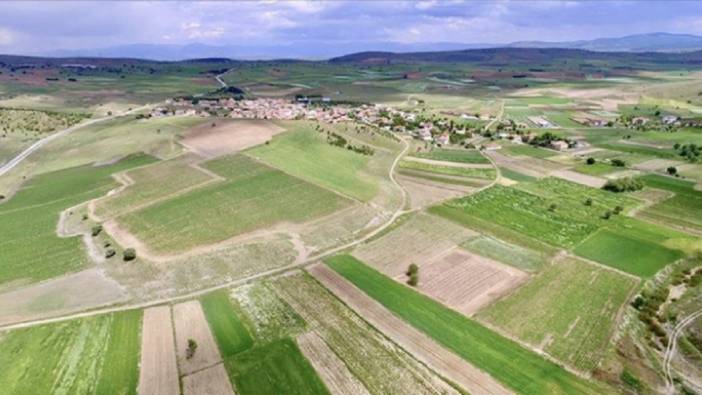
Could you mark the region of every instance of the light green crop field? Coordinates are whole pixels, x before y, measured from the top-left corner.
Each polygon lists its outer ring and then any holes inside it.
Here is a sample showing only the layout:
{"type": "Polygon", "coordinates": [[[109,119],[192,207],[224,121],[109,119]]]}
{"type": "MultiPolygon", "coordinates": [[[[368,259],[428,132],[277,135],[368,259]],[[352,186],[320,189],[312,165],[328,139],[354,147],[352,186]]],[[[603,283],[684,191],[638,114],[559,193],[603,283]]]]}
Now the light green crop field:
{"type": "Polygon", "coordinates": [[[636,283],[636,280],[609,270],[592,265],[574,258],[567,258],[548,266],[529,282],[505,298],[498,301],[478,314],[479,319],[484,320],[536,347],[542,346],[547,353],[561,361],[579,370],[587,372],[595,369],[607,350],[609,340],[613,332],[618,312],[636,283]]]}
{"type": "Polygon", "coordinates": [[[290,122],[285,124],[289,131],[274,137],[270,144],[259,146],[247,151],[248,154],[261,160],[292,175],[316,184],[355,198],[362,201],[368,201],[378,193],[378,180],[365,172],[371,157],[359,154],[346,149],[330,145],[325,140],[324,135],[314,130],[314,123],[302,122],[290,122]]]}
{"type": "Polygon", "coordinates": [[[474,178],[486,179],[490,180],[496,178],[496,173],[494,169],[470,168],[448,166],[444,166],[413,161],[404,160],[399,163],[399,168],[404,169],[415,170],[432,173],[436,173],[440,175],[444,175],[474,178]]]}
{"type": "Polygon", "coordinates": [[[689,227],[698,230],[702,230],[702,192],[695,190],[693,183],[664,176],[650,174],[639,178],[648,186],[654,188],[661,189],[673,192],[674,196],[645,209],[641,214],[643,217],[675,226],[689,227]]]}
{"type": "Polygon", "coordinates": [[[301,353],[293,340],[289,339],[281,339],[260,347],[245,351],[225,361],[226,366],[238,394],[298,394],[302,395],[315,394],[329,394],[327,388],[317,375],[314,369],[301,353]]]}
{"type": "Polygon", "coordinates": [[[435,148],[428,152],[413,153],[412,156],[441,161],[464,163],[483,164],[489,164],[490,162],[478,150],[472,149],[467,150],[463,149],[449,149],[435,148]]]}
{"type": "Polygon", "coordinates": [[[501,151],[509,155],[514,156],[527,156],[541,159],[545,159],[554,156],[558,154],[557,152],[541,148],[530,146],[532,145],[511,145],[502,148],[501,151]]]}
{"type": "Polygon", "coordinates": [[[623,170],[623,167],[616,167],[609,164],[601,162],[590,165],[586,164],[581,164],[576,166],[574,170],[580,173],[597,176],[604,175],[618,171],[623,170]]]}
{"type": "Polygon", "coordinates": [[[87,393],[124,395],[136,393],[140,347],[141,310],[111,314],[12,331],[0,337],[0,364],[4,367],[0,371],[0,384],[4,394],[70,394],[87,393]]]}
{"type": "Polygon", "coordinates": [[[87,259],[79,238],[61,238],[57,236],[56,229],[60,212],[78,204],[103,195],[117,186],[109,174],[152,163],[154,158],[144,155],[137,155],[125,159],[115,164],[97,167],[93,166],[83,166],[40,175],[27,182],[17,194],[4,203],[0,204],[0,232],[3,236],[0,242],[0,283],[16,280],[29,281],[38,281],[81,269],[86,265],[87,259]]]}
{"type": "Polygon", "coordinates": [[[393,280],[348,255],[332,257],[326,261],[328,265],[367,294],[414,327],[425,333],[439,343],[490,375],[517,393],[522,394],[561,394],[600,393],[604,390],[597,384],[584,380],[533,352],[508,339],[503,337],[465,316],[444,306],[404,285],[393,280]]]}
{"type": "Polygon", "coordinates": [[[480,236],[463,243],[461,246],[475,253],[513,266],[526,271],[533,272],[539,271],[549,258],[547,254],[541,253],[516,245],[499,240],[489,236],[480,236]]]}
{"type": "Polygon", "coordinates": [[[204,166],[225,177],[226,181],[203,187],[119,217],[120,222],[154,251],[165,253],[173,253],[186,250],[199,245],[216,243],[240,234],[284,221],[300,222],[331,213],[348,205],[351,201],[329,191],[282,172],[243,155],[235,155],[207,162],[204,166]]]}
{"type": "Polygon", "coordinates": [[[524,182],[535,181],[536,179],[535,177],[529,176],[510,169],[505,168],[501,167],[500,170],[502,176],[518,182],[524,182]]]}
{"type": "Polygon", "coordinates": [[[143,207],[154,201],[169,197],[187,188],[192,188],[213,180],[213,177],[181,160],[176,159],[157,163],[149,166],[127,171],[124,176],[134,182],[117,194],[99,200],[95,207],[95,213],[102,218],[115,217],[138,208],[143,207]]]}
{"type": "Polygon", "coordinates": [[[226,359],[231,356],[242,351],[249,349],[253,346],[253,340],[247,328],[237,315],[226,291],[220,291],[206,295],[199,299],[207,320],[217,342],[222,358],[226,359]]]}
{"type": "Polygon", "coordinates": [[[682,252],[670,249],[646,240],[627,236],[626,234],[616,233],[606,229],[601,229],[575,248],[574,252],[578,255],[645,278],[652,276],[668,264],[685,256],[682,252]]]}

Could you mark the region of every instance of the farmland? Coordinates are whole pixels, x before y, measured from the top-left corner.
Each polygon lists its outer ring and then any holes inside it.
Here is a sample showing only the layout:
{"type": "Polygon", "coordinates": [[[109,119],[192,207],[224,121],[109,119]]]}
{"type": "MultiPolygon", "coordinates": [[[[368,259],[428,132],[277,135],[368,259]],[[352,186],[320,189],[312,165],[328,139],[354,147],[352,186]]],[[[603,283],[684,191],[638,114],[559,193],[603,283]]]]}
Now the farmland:
{"type": "Polygon", "coordinates": [[[559,360],[579,370],[589,371],[595,368],[606,351],[608,344],[620,306],[624,303],[636,282],[635,280],[614,272],[571,258],[566,258],[547,267],[531,281],[506,298],[499,301],[479,314],[479,319],[484,320],[543,350],[559,360]]]}
{"type": "Polygon", "coordinates": [[[423,158],[441,161],[478,164],[486,164],[490,162],[476,150],[443,149],[437,148],[427,152],[421,152],[412,155],[419,158],[423,158]]]}
{"type": "Polygon", "coordinates": [[[161,253],[184,251],[195,246],[219,242],[243,233],[284,221],[299,222],[330,213],[347,205],[348,200],[323,189],[260,163],[245,156],[239,155],[215,160],[204,164],[210,170],[225,177],[226,181],[194,190],[122,216],[117,220],[137,237],[145,242],[150,250],[161,253]],[[201,223],[208,223],[207,227],[197,226],[201,223]]]}
{"type": "Polygon", "coordinates": [[[426,333],[441,344],[495,377],[504,384],[520,394],[552,392],[573,393],[599,393],[597,387],[592,385],[512,341],[502,337],[479,324],[400,284],[396,283],[369,267],[349,256],[338,256],[329,260],[328,264],[336,271],[363,291],[415,327],[426,333]]]}
{"type": "Polygon", "coordinates": [[[664,200],[643,211],[640,215],[645,218],[649,218],[670,225],[683,228],[688,227],[695,230],[702,230],[702,198],[699,193],[694,188],[694,184],[687,181],[678,180],[671,178],[658,175],[646,175],[641,178],[648,187],[666,190],[675,193],[673,197],[664,200]]]}

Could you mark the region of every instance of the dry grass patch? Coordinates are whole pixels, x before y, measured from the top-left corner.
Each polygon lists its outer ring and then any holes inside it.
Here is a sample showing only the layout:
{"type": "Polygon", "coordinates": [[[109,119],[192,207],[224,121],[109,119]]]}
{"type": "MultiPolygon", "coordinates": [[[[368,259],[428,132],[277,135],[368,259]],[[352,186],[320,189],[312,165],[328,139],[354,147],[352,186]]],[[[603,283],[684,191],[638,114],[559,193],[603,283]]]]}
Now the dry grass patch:
{"type": "Polygon", "coordinates": [[[188,131],[184,139],[179,142],[191,151],[208,158],[212,158],[240,151],[269,141],[272,137],[285,131],[285,129],[271,122],[263,120],[218,120],[214,122],[206,122],[188,131]]]}
{"type": "Polygon", "coordinates": [[[174,345],[173,330],[171,319],[171,310],[169,306],[160,306],[144,310],[139,383],[138,390],[139,394],[158,395],[171,395],[180,393],[179,377],[174,345]]]}

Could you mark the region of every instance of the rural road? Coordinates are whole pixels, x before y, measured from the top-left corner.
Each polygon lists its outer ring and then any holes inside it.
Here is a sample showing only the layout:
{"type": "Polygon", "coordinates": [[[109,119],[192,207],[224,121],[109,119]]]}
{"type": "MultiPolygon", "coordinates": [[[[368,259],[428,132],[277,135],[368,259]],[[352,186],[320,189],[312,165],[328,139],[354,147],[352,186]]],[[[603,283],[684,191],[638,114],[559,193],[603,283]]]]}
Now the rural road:
{"type": "Polygon", "coordinates": [[[504,115],[505,105],[505,99],[501,100],[501,106],[500,111],[495,118],[486,125],[484,129],[489,130],[495,122],[497,122],[502,119],[503,115],[504,115]]]}
{"type": "Polygon", "coordinates": [[[258,279],[280,274],[310,265],[326,257],[359,244],[373,237],[386,229],[393,224],[398,217],[408,212],[404,208],[407,202],[407,192],[396,180],[394,174],[397,166],[402,157],[406,154],[410,147],[408,142],[395,134],[400,140],[404,146],[393,162],[389,171],[389,177],[391,181],[402,192],[402,202],[387,222],[373,231],[358,239],[311,257],[302,262],[263,272],[247,277],[182,295],[133,304],[102,308],[43,319],[32,320],[19,323],[2,325],[0,331],[5,331],[30,327],[46,324],[66,321],[74,319],[129,310],[146,308],[169,303],[184,301],[198,297],[214,291],[244,284],[258,279]]]}
{"type": "Polygon", "coordinates": [[[226,72],[219,74],[215,76],[216,81],[220,84],[222,88],[226,88],[229,86],[220,78],[225,74],[227,73],[231,70],[227,70],[226,72]]]}
{"type": "Polygon", "coordinates": [[[684,329],[698,318],[702,317],[702,309],[689,315],[679,322],[674,328],[664,355],[664,371],[668,384],[667,388],[669,393],[675,393],[674,383],[672,373],[672,360],[675,355],[677,347],[677,340],[684,329]]]}
{"type": "Polygon", "coordinates": [[[0,176],[2,176],[11,170],[34,152],[46,144],[54,140],[67,135],[74,131],[90,125],[123,116],[150,107],[150,105],[144,105],[121,113],[99,118],[89,120],[75,125],[71,127],[52,134],[35,142],[15,157],[0,167],[0,176]]]}

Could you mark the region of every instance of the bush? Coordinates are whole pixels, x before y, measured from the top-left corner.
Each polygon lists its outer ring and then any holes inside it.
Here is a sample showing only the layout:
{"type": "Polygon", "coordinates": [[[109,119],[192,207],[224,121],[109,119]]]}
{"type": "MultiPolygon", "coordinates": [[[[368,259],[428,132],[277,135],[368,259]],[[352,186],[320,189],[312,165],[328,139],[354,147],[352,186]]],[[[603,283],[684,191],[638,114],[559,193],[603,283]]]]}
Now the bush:
{"type": "Polygon", "coordinates": [[[620,376],[621,381],[628,387],[636,391],[637,393],[642,391],[644,387],[640,380],[631,373],[628,370],[624,369],[620,376]]]}
{"type": "Polygon", "coordinates": [[[594,165],[596,162],[595,158],[591,157],[588,157],[586,161],[586,164],[589,165],[594,165]]]}
{"type": "Polygon", "coordinates": [[[612,159],[611,162],[613,166],[620,167],[624,167],[626,166],[626,162],[620,159],[612,159]]]}
{"type": "Polygon", "coordinates": [[[136,252],[134,248],[128,248],[124,250],[123,255],[123,260],[126,261],[131,261],[135,259],[136,259],[136,252]]]}
{"type": "Polygon", "coordinates": [[[418,284],[418,275],[419,267],[415,264],[413,263],[408,266],[408,269],[406,273],[409,278],[407,281],[407,284],[414,287],[418,284]]]}
{"type": "Polygon", "coordinates": [[[198,346],[197,342],[193,339],[189,338],[191,339],[188,339],[188,345],[186,351],[186,359],[190,359],[194,356],[198,346]]]}
{"type": "Polygon", "coordinates": [[[603,189],[613,192],[625,192],[641,190],[644,186],[643,182],[638,179],[635,179],[630,177],[620,178],[621,179],[609,180],[603,187],[603,189]]]}
{"type": "Polygon", "coordinates": [[[99,225],[99,224],[92,227],[91,232],[92,236],[95,237],[99,235],[102,231],[103,229],[102,225],[99,225]]]}
{"type": "Polygon", "coordinates": [[[587,206],[592,206],[593,202],[591,198],[587,198],[584,203],[587,206]]]}
{"type": "Polygon", "coordinates": [[[109,259],[116,255],[116,251],[113,249],[108,249],[105,254],[105,258],[109,259]]]}

